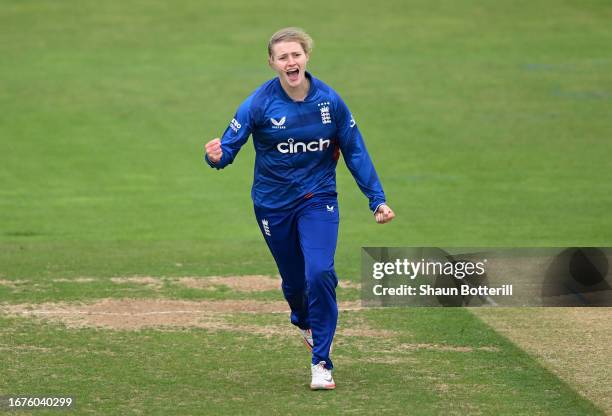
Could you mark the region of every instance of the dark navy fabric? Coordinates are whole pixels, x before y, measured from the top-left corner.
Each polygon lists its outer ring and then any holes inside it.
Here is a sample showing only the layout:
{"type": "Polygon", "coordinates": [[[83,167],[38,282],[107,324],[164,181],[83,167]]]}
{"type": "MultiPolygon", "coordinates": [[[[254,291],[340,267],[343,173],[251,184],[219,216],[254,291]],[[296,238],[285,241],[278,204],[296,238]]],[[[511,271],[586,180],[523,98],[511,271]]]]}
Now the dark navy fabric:
{"type": "Polygon", "coordinates": [[[372,212],[385,201],[385,195],[356,123],[345,103],[333,89],[306,72],[311,82],[309,93],[303,102],[295,102],[284,91],[278,78],[265,82],[240,105],[233,119],[221,138],[222,159],[215,164],[204,158],[211,167],[221,169],[233,162],[239,151],[252,133],[256,153],[252,198],[255,205],[269,209],[290,208],[297,205],[308,194],[330,194],[336,191],[336,167],[340,152],[362,192],[367,196],[372,212]]]}
{"type": "Polygon", "coordinates": [[[312,330],[314,345],[311,363],[316,364],[325,360],[327,368],[333,368],[333,363],[329,355],[336,328],[338,312],[335,290],[338,281],[334,268],[334,258],[338,235],[339,215],[337,200],[335,194],[314,196],[308,199],[303,199],[297,206],[287,210],[269,209],[255,206],[255,215],[261,231],[278,267],[282,280],[282,290],[291,310],[291,322],[299,328],[312,330]]]}

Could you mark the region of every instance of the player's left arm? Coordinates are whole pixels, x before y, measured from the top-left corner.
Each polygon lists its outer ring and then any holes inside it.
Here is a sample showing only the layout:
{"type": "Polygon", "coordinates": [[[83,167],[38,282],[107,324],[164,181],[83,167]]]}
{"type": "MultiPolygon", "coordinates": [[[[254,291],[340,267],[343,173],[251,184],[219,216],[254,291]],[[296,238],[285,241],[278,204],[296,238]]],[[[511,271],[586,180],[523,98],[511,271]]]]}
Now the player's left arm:
{"type": "Polygon", "coordinates": [[[368,152],[361,134],[356,123],[344,101],[337,94],[334,101],[334,109],[335,121],[337,125],[337,137],[342,155],[348,168],[361,190],[368,199],[370,208],[374,213],[375,219],[377,223],[385,223],[391,221],[395,216],[394,212],[386,203],[386,198],[382,186],[368,152]]]}

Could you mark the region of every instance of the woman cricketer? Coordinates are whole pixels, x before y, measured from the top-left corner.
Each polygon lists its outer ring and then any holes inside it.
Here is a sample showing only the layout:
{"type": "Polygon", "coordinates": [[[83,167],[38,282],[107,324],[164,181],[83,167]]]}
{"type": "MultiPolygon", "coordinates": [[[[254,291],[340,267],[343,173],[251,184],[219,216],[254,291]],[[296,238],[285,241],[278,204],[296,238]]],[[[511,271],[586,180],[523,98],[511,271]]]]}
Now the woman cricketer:
{"type": "Polygon", "coordinates": [[[366,196],[376,221],[381,224],[391,221],[396,215],[386,203],[385,195],[356,123],[345,103],[333,89],[306,71],[313,43],[311,37],[300,28],[284,28],[275,33],[268,42],[268,63],[279,76],[258,87],[240,106],[221,139],[216,138],[206,144],[205,160],[212,168],[221,169],[233,162],[238,152],[252,133],[256,154],[252,195],[257,222],[278,267],[282,280],[282,290],[291,310],[291,323],[299,328],[304,341],[312,352],[310,389],[334,389],[330,351],[336,327],[338,313],[335,291],[338,281],[334,269],[334,258],[337,241],[339,220],[335,174],[337,162],[341,154],[360,189],[366,196]]]}

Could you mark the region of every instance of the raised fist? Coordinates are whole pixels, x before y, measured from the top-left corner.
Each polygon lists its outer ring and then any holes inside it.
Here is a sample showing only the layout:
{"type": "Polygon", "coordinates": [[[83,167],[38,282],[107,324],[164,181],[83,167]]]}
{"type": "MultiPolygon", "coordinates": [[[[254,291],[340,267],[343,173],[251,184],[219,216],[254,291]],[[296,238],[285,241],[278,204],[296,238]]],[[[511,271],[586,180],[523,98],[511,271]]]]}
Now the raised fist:
{"type": "Polygon", "coordinates": [[[382,224],[386,223],[392,220],[395,216],[395,215],[392,209],[385,204],[381,204],[378,208],[374,215],[377,223],[382,224]]]}
{"type": "Polygon", "coordinates": [[[220,161],[222,157],[223,151],[222,153],[221,142],[219,138],[216,138],[205,144],[205,148],[206,154],[210,162],[214,164],[220,161]]]}

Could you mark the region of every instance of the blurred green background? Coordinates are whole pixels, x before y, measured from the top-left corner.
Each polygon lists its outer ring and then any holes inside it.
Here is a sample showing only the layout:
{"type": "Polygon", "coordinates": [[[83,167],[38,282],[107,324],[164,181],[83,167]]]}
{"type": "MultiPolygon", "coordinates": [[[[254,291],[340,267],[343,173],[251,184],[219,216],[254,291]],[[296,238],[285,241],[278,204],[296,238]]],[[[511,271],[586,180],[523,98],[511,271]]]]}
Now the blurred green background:
{"type": "MultiPolygon", "coordinates": [[[[28,316],[42,302],[86,302],[102,298],[281,300],[281,291],[239,292],[217,286],[205,291],[180,285],[176,276],[276,274],[277,270],[255,222],[250,198],[254,153],[249,141],[229,168],[216,172],[202,162],[204,143],[222,134],[240,103],[257,87],[275,75],[266,64],[268,39],[279,27],[303,26],[316,40],[308,70],[340,92],[360,127],[397,219],[388,225],[378,226],[343,162],[337,167],[341,227],[335,267],[341,280],[358,280],[361,246],[609,246],[612,242],[612,53],[612,4],[609,0],[461,1],[349,1],[279,2],[0,0],[0,307],[1,385],[2,394],[74,394],[80,414],[239,414],[370,413],[459,414],[599,414],[603,412],[576,392],[600,393],[608,381],[577,374],[569,385],[545,368],[541,357],[532,357],[465,309],[396,308],[341,312],[340,327],[358,335],[337,337],[338,392],[314,397],[309,390],[308,355],[296,338],[280,335],[271,340],[239,324],[257,324],[263,329],[288,327],[285,314],[227,315],[236,331],[170,327],[129,331],[73,327],[8,315],[12,305],[28,316]],[[155,279],[118,281],[109,276],[159,276],[155,279]],[[394,337],[372,336],[368,328],[396,331],[394,337]]],[[[605,350],[587,330],[598,327],[576,316],[593,353],[605,350]]],[[[341,287],[337,297],[342,301],[359,299],[358,289],[341,287]]],[[[560,365],[570,356],[546,351],[560,365]]],[[[568,338],[569,350],[578,351],[582,344],[568,338]]],[[[558,320],[549,326],[562,329],[558,320]]]]}
{"type": "Polygon", "coordinates": [[[316,40],[308,70],[340,92],[357,120],[397,218],[387,226],[375,224],[366,202],[342,161],[338,168],[341,226],[336,266],[341,279],[357,279],[361,246],[529,246],[610,245],[612,225],[612,54],[612,3],[605,1],[490,1],[288,2],[284,3],[252,2],[140,1],[0,1],[0,279],[90,276],[276,274],[276,269],[256,225],[250,199],[254,152],[249,140],[232,166],[218,173],[202,163],[203,143],[221,135],[243,98],[275,74],[267,67],[266,41],[280,26],[303,26],[316,40]]]}

